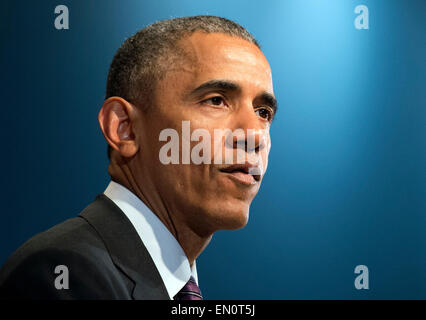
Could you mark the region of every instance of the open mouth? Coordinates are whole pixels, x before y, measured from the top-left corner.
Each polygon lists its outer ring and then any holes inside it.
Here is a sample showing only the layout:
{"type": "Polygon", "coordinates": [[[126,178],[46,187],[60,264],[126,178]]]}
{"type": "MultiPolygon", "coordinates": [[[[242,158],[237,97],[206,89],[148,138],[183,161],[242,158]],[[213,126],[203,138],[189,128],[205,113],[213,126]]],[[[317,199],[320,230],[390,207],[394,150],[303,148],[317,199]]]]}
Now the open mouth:
{"type": "Polygon", "coordinates": [[[261,171],[259,167],[257,166],[252,165],[248,164],[233,164],[235,165],[231,165],[218,169],[222,172],[230,174],[242,182],[246,184],[255,184],[260,181],[261,177],[261,171]]]}

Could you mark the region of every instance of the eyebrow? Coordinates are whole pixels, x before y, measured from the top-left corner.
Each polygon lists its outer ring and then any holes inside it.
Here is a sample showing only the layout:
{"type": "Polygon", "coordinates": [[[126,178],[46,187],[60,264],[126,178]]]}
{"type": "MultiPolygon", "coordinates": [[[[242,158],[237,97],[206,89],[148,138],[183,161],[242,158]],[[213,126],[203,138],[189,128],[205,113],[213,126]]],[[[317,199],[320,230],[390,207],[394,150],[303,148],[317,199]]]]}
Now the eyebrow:
{"type": "Polygon", "coordinates": [[[206,82],[202,84],[191,92],[191,94],[196,95],[208,90],[214,90],[233,91],[240,91],[241,87],[237,84],[231,81],[223,80],[212,80],[206,82]]]}
{"type": "MultiPolygon", "coordinates": [[[[227,80],[212,80],[204,83],[199,86],[192,91],[189,95],[199,95],[207,91],[213,90],[230,91],[236,92],[242,90],[241,86],[234,82],[227,80]]],[[[274,112],[274,118],[278,109],[278,105],[277,100],[271,93],[266,92],[262,92],[261,94],[256,97],[259,99],[265,104],[272,108],[274,112]]]]}

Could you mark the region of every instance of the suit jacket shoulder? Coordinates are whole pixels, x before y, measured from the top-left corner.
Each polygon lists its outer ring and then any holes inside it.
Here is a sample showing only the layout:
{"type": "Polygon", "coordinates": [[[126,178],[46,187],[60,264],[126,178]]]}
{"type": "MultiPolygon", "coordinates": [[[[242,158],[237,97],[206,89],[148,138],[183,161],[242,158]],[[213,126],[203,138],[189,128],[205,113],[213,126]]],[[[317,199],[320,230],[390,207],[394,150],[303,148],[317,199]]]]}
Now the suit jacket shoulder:
{"type": "Polygon", "coordinates": [[[0,270],[0,298],[13,299],[156,299],[169,299],[167,292],[160,276],[152,260],[134,228],[121,210],[109,199],[103,195],[99,195],[79,216],[65,221],[31,238],[19,248],[6,262],[0,270]]]}

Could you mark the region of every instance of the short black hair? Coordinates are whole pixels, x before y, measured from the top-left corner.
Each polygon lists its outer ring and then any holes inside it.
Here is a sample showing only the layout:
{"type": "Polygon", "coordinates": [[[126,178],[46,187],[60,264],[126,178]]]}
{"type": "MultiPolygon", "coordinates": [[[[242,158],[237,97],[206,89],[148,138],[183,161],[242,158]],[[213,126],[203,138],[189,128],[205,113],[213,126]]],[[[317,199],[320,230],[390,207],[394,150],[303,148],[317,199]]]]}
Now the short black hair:
{"type": "MultiPolygon", "coordinates": [[[[150,106],[154,104],[153,100],[155,85],[164,75],[172,59],[182,55],[178,42],[185,37],[190,35],[197,31],[207,33],[220,33],[241,38],[250,42],[260,48],[259,42],[244,28],[235,22],[221,17],[204,15],[200,16],[182,17],[159,21],[141,30],[132,36],[127,38],[115,54],[109,70],[106,89],[106,99],[113,96],[118,96],[146,110],[150,106]]],[[[108,157],[110,159],[112,148],[108,145],[108,157]]]]}

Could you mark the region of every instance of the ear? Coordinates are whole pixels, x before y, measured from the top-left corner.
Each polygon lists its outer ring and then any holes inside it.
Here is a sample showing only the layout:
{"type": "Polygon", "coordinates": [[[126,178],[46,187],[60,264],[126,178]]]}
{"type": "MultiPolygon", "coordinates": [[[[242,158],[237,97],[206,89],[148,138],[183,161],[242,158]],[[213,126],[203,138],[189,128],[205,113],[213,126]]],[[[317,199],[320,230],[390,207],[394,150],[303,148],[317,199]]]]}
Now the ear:
{"type": "Polygon", "coordinates": [[[104,103],[98,115],[99,124],[103,134],[108,143],[111,147],[119,152],[121,156],[128,158],[133,156],[137,153],[139,146],[135,137],[134,129],[135,125],[134,124],[137,118],[136,107],[121,97],[109,97],[104,103]]]}

